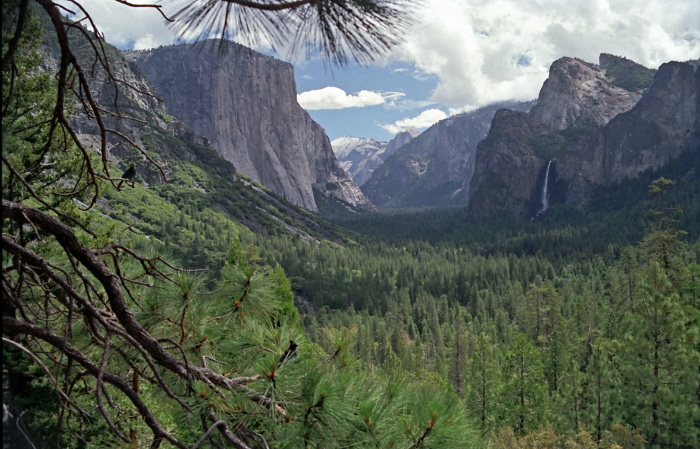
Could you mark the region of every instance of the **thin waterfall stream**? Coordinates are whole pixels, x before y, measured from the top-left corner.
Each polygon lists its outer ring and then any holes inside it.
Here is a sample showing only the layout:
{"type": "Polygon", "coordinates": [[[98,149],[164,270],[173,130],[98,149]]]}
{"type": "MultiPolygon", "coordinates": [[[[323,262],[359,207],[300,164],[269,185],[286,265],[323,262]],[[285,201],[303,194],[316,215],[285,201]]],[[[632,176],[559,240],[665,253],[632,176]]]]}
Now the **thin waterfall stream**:
{"type": "Polygon", "coordinates": [[[548,186],[550,170],[551,166],[553,160],[549,160],[546,169],[545,174],[541,196],[540,201],[540,207],[538,211],[538,215],[543,212],[547,210],[549,207],[548,186]]]}

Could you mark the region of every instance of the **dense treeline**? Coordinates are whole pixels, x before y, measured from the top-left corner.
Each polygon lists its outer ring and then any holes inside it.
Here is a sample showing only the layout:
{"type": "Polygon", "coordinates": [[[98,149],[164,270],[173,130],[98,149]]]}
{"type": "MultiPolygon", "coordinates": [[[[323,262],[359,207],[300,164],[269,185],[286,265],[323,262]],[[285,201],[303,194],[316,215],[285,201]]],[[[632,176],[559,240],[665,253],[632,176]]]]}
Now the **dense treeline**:
{"type": "MultiPolygon", "coordinates": [[[[304,336],[289,281],[280,267],[263,262],[253,247],[243,247],[237,236],[247,231],[223,212],[215,201],[232,200],[226,205],[252,211],[260,207],[267,220],[289,221],[312,232],[322,227],[308,213],[296,212],[295,219],[277,210],[286,206],[282,200],[251,194],[251,189],[215,194],[222,177],[208,178],[201,164],[183,164],[173,170],[173,182],[153,189],[139,184],[125,189],[111,176],[103,139],[103,159],[84,146],[66,116],[72,111],[65,91],[81,92],[83,112],[95,119],[102,137],[111,132],[99,118],[108,110],[94,102],[91,87],[64,34],[69,30],[82,33],[72,22],[63,23],[58,6],[48,0],[35,3],[50,15],[60,44],[62,69],[57,80],[39,68],[39,24],[29,13],[34,2],[9,0],[2,3],[2,131],[3,295],[3,447],[8,449],[138,447],[216,448],[383,447],[467,447],[479,441],[460,401],[447,385],[429,383],[419,376],[369,366],[354,356],[351,345],[354,331],[328,329],[315,345],[304,336]],[[64,76],[68,73],[78,73],[72,85],[64,76]],[[210,270],[187,270],[182,266],[198,266],[210,270]]],[[[92,36],[91,48],[97,60],[92,68],[109,72],[98,36],[92,36]]]]}
{"type": "MultiPolygon", "coordinates": [[[[283,266],[296,290],[308,335],[315,339],[327,328],[357,328],[356,351],[369,364],[414,372],[424,372],[452,385],[483,432],[498,447],[527,446],[529,440],[549,448],[568,442],[576,447],[607,447],[615,434],[622,447],[662,446],[696,447],[700,420],[698,397],[699,338],[700,264],[698,239],[676,230],[675,209],[668,206],[673,183],[662,178],[653,182],[655,212],[647,230],[641,221],[640,239],[633,246],[602,236],[593,252],[588,232],[565,223],[528,224],[528,229],[509,233],[504,225],[496,232],[502,240],[491,237],[481,244],[463,245],[455,242],[381,238],[346,247],[325,243],[307,244],[293,237],[258,238],[262,256],[283,266]],[[523,251],[521,241],[540,241],[538,251],[523,251]]],[[[454,217],[459,211],[445,213],[454,217]]]]}
{"type": "Polygon", "coordinates": [[[528,222],[509,216],[502,216],[475,222],[466,208],[424,209],[407,211],[388,209],[373,215],[338,213],[331,215],[334,223],[381,241],[396,243],[419,240],[431,243],[445,242],[470,247],[475,251],[526,254],[558,252],[572,258],[584,258],[607,252],[609,244],[619,248],[638,242],[644,234],[649,209],[653,207],[647,194],[647,186],[660,177],[676,180],[682,183],[682,188],[670,191],[668,200],[682,209],[683,213],[678,215],[679,227],[687,232],[690,240],[700,238],[700,205],[697,199],[700,194],[700,151],[691,149],[659,170],[647,170],[634,179],[595,188],[585,210],[572,210],[555,203],[546,214],[528,222]]]}
{"type": "MultiPolygon", "coordinates": [[[[70,139],[69,106],[57,102],[66,89],[39,68],[39,24],[29,19],[21,39],[13,39],[24,0],[3,1],[3,148],[3,285],[3,363],[4,447],[256,447],[586,448],[699,447],[700,261],[697,151],[668,166],[668,176],[682,180],[682,189],[655,173],[600,191],[590,210],[574,213],[557,206],[534,222],[472,223],[461,209],[334,218],[347,232],[298,211],[293,218],[282,200],[252,193],[245,178],[238,178],[234,189],[206,165],[217,156],[209,149],[176,142],[161,133],[143,139],[149,153],[169,145],[171,157],[188,153],[195,162],[174,165],[170,183],[117,190],[114,181],[93,174],[99,158],[70,139]],[[261,232],[255,236],[228,215],[261,232]],[[677,203],[687,212],[678,216],[677,203]]],[[[51,1],[37,3],[58,17],[51,1]]],[[[77,57],[61,59],[77,71],[77,57]]],[[[90,113],[97,117],[104,111],[96,105],[90,113]]]]}

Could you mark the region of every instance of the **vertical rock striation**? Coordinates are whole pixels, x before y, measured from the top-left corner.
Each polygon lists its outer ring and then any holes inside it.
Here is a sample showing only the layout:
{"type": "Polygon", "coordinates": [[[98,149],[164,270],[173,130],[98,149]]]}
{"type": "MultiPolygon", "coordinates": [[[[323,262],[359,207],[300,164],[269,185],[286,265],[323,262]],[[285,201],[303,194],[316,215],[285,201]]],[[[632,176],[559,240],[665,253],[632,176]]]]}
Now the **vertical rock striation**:
{"type": "Polygon", "coordinates": [[[196,133],[206,137],[228,161],[232,162],[239,172],[264,185],[294,203],[312,211],[318,210],[314,195],[314,188],[324,194],[335,197],[359,209],[369,209],[373,207],[339,165],[333,153],[330,142],[324,131],[297,103],[293,67],[289,64],[261,54],[240,45],[225,41],[205,41],[194,44],[171,46],[146,51],[126,52],[125,58],[139,68],[162,95],[169,113],[184,122],[196,133]]]}

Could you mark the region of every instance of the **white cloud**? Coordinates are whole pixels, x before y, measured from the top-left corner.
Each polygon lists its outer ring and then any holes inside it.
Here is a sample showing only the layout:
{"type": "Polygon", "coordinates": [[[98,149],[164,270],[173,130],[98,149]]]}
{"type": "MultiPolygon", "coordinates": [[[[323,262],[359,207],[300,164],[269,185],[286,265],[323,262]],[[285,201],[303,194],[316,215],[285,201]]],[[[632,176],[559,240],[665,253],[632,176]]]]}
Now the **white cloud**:
{"type": "Polygon", "coordinates": [[[141,50],[153,48],[161,45],[156,37],[152,33],[147,33],[146,35],[134,41],[133,46],[133,50],[141,50]]]}
{"type": "Polygon", "coordinates": [[[686,60],[700,56],[700,3],[696,0],[677,0],[671,5],[665,0],[569,0],[540,0],[534,3],[517,0],[428,0],[419,13],[419,18],[406,35],[407,40],[392,53],[391,60],[415,65],[420,71],[439,78],[430,100],[452,108],[466,109],[508,99],[525,100],[536,98],[552,62],[563,56],[577,57],[597,64],[599,54],[604,52],[623,56],[654,69],[667,60],[686,60]]]}
{"type": "MultiPolygon", "coordinates": [[[[564,56],[576,57],[595,63],[602,52],[623,56],[651,68],[670,60],[686,60],[700,57],[700,0],[569,0],[565,2],[558,0],[424,0],[422,8],[417,11],[415,24],[406,32],[406,41],[395,49],[383,64],[396,63],[395,72],[411,70],[414,78],[436,84],[428,98],[410,95],[392,98],[385,92],[366,91],[349,94],[340,89],[323,100],[317,97],[317,106],[332,105],[336,108],[359,107],[373,104],[400,110],[415,106],[433,104],[445,111],[464,111],[502,100],[527,100],[536,98],[552,62],[564,56]]],[[[93,17],[109,42],[121,48],[144,48],[175,43],[177,35],[154,8],[129,8],[114,0],[78,0],[93,17]]],[[[161,4],[174,10],[176,5],[193,0],[170,0],[161,4]]],[[[69,9],[78,10],[70,0],[56,0],[69,9]]],[[[130,0],[141,3],[154,3],[153,0],[130,0]]],[[[317,93],[305,95],[311,100],[321,94],[317,93]]],[[[378,121],[368,116],[368,123],[378,121]]]]}
{"type": "Polygon", "coordinates": [[[388,132],[392,134],[396,134],[409,128],[423,129],[428,127],[443,119],[447,118],[447,114],[441,110],[437,109],[429,109],[422,112],[417,116],[396,121],[392,124],[379,125],[388,132]]]}
{"type": "Polygon", "coordinates": [[[321,89],[308,91],[298,94],[297,99],[299,104],[304,108],[308,110],[333,109],[340,109],[381,105],[390,102],[394,102],[405,94],[397,92],[383,92],[362,90],[352,95],[337,87],[329,86],[321,89]]]}
{"type": "Polygon", "coordinates": [[[435,105],[435,101],[423,100],[416,100],[402,99],[399,101],[391,101],[387,103],[387,109],[393,109],[401,111],[420,109],[430,106],[435,105]]]}
{"type": "MultiPolygon", "coordinates": [[[[120,48],[137,49],[153,48],[162,45],[169,45],[175,42],[176,34],[168,25],[165,19],[155,8],[131,7],[114,1],[98,0],[79,0],[80,5],[89,13],[100,32],[104,34],[107,42],[120,48]]],[[[85,15],[72,3],[67,0],[60,0],[57,2],[69,10],[79,14],[73,19],[80,19],[85,15]]],[[[135,4],[153,4],[154,2],[146,0],[136,0],[131,2],[135,4]]]]}

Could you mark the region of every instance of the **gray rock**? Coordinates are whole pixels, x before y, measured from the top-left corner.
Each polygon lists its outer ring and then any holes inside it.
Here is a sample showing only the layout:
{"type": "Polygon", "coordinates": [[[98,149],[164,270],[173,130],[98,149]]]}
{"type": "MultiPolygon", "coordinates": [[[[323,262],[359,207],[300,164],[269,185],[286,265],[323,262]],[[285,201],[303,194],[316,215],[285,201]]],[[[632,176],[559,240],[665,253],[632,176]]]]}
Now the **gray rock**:
{"type": "Polygon", "coordinates": [[[186,123],[195,133],[206,137],[215,148],[242,173],[296,204],[312,211],[318,210],[314,196],[314,189],[326,195],[333,196],[359,209],[374,208],[338,164],[324,130],[297,103],[293,67],[289,64],[261,54],[240,45],[225,41],[204,41],[195,44],[170,46],[147,51],[125,52],[127,60],[139,67],[162,96],[169,113],[186,123]]]}
{"type": "Polygon", "coordinates": [[[374,204],[392,207],[423,207],[467,204],[471,177],[474,169],[476,146],[488,133],[492,119],[497,110],[501,108],[509,108],[529,110],[533,103],[505,102],[488,106],[469,113],[460,114],[440,121],[400,148],[381,166],[374,171],[371,179],[362,185],[362,190],[374,204]]]}
{"type": "Polygon", "coordinates": [[[543,85],[537,104],[529,114],[497,113],[488,136],[479,144],[476,154],[476,164],[471,182],[469,207],[474,216],[486,216],[495,213],[510,213],[523,217],[534,216],[539,210],[546,167],[552,162],[547,188],[555,202],[579,209],[585,208],[594,187],[635,178],[648,169],[659,168],[686,151],[700,151],[699,99],[700,75],[697,61],[667,63],[658,68],[650,83],[652,71],[630,61],[608,55],[601,55],[601,67],[571,58],[563,58],[553,63],[549,78],[543,85]]]}
{"type": "Polygon", "coordinates": [[[370,138],[362,138],[346,136],[338,138],[331,142],[334,151],[342,168],[349,174],[357,185],[361,186],[369,179],[376,168],[383,164],[385,160],[403,146],[419,135],[420,131],[413,129],[408,129],[397,134],[393,139],[388,142],[379,142],[370,138]]]}
{"type": "Polygon", "coordinates": [[[614,117],[621,113],[629,111],[638,102],[642,95],[640,92],[632,92],[617,86],[605,76],[606,70],[599,66],[574,58],[564,57],[554,62],[550,68],[549,76],[542,86],[537,103],[532,109],[531,114],[533,118],[542,122],[553,128],[562,130],[574,124],[604,126],[614,117]]]}

